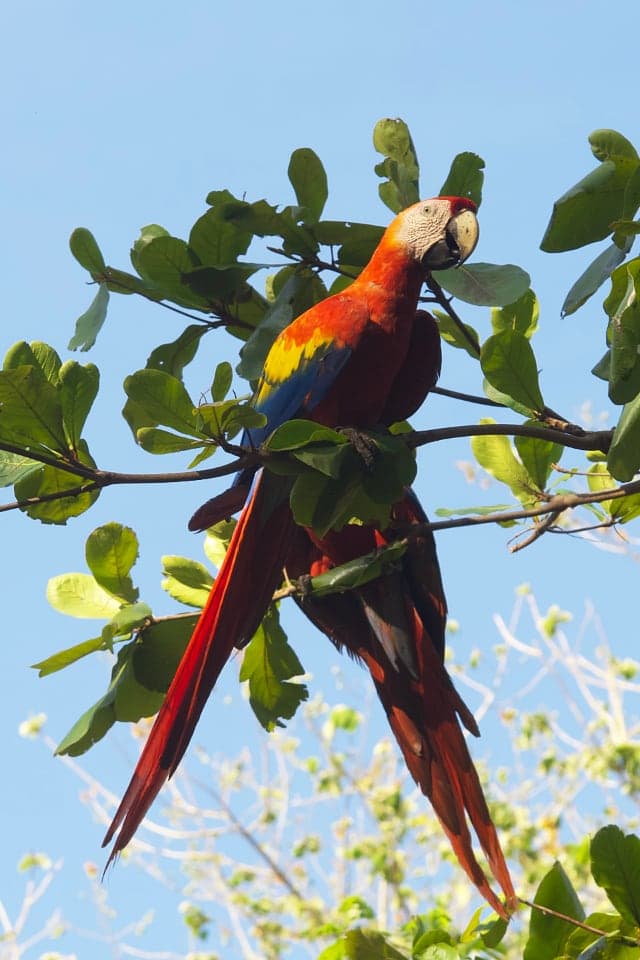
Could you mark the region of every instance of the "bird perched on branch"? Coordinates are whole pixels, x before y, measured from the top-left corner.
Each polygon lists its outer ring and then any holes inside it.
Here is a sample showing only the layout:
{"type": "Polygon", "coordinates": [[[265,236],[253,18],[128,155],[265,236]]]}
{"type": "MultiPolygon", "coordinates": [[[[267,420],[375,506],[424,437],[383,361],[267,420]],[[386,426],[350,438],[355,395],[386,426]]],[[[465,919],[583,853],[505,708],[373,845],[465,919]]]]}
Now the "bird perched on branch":
{"type": "MultiPolygon", "coordinates": [[[[322,301],[295,319],[275,340],[267,357],[253,403],[266,417],[266,426],[249,432],[248,440],[257,447],[280,425],[293,418],[308,419],[327,426],[367,430],[410,417],[434,385],[440,370],[440,340],[434,320],[416,305],[427,273],[461,264],[474,249],[479,234],[474,204],[466,198],[440,197],[415,204],[396,215],[360,276],[346,290],[322,301]]],[[[514,907],[516,895],[460,724],[478,736],[476,721],[454,688],[444,666],[445,600],[432,534],[422,530],[410,543],[398,567],[356,589],[319,599],[310,596],[300,601],[303,610],[339,649],[345,649],[367,666],[412,776],[431,803],[464,870],[486,900],[505,918],[514,907]],[[468,822],[477,835],[493,875],[506,897],[506,908],[492,890],[474,854],[468,822]]],[[[256,631],[283,576],[323,572],[392,542],[394,533],[368,524],[349,524],[320,536],[295,524],[289,502],[291,479],[262,468],[241,474],[233,488],[204,506],[193,525],[208,525],[236,510],[241,510],[226,556],[104,842],[115,839],[109,862],[128,844],[166,779],[174,773],[190,741],[203,708],[233,648],[242,648],[256,631]]],[[[427,520],[415,496],[409,489],[392,510],[392,524],[412,527],[427,520]]]]}

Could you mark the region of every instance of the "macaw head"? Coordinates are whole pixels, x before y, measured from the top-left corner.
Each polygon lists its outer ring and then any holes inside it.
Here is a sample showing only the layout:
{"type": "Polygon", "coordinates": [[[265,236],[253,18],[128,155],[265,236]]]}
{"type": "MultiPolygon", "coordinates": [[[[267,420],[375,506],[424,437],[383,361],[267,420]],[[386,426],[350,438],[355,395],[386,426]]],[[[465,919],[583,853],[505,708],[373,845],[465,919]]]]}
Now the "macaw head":
{"type": "Polygon", "coordinates": [[[471,255],[478,241],[479,229],[476,213],[476,205],[469,198],[453,197],[439,197],[417,202],[399,213],[388,229],[395,243],[401,245],[428,271],[448,268],[459,265],[471,255]]]}

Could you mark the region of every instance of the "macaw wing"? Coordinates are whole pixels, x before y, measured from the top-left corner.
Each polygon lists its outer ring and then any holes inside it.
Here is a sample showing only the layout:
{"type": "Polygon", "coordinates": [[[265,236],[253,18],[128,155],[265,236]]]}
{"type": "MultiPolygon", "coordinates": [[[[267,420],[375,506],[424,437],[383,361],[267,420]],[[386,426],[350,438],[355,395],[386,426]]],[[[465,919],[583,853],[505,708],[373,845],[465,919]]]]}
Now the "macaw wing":
{"type": "Polygon", "coordinates": [[[254,407],[268,418],[265,426],[246,431],[252,445],[259,446],[273,430],[289,419],[310,414],[322,400],[353,352],[348,346],[328,342],[317,345],[311,353],[306,346],[297,351],[295,357],[288,356],[292,351],[284,351],[278,343],[270,353],[254,399],[254,407]]]}

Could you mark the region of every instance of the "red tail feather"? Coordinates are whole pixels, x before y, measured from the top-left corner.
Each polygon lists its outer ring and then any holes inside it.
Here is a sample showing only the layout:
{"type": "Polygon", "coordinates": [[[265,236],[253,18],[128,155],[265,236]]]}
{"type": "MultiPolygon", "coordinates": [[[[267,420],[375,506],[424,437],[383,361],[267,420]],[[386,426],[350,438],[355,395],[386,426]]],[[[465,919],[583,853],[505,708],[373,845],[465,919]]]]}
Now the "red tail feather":
{"type": "Polygon", "coordinates": [[[275,490],[272,477],[261,473],[257,476],[250,498],[240,517],[221,568],[140,757],[129,786],[120,804],[102,845],[107,845],[119,830],[107,863],[107,867],[131,839],[164,783],[174,772],[186,749],[205,704],[234,647],[241,646],[250,639],[262,619],[281,577],[288,544],[295,526],[288,506],[288,488],[279,479],[275,490]],[[256,569],[260,571],[259,579],[253,576],[256,569]]]}

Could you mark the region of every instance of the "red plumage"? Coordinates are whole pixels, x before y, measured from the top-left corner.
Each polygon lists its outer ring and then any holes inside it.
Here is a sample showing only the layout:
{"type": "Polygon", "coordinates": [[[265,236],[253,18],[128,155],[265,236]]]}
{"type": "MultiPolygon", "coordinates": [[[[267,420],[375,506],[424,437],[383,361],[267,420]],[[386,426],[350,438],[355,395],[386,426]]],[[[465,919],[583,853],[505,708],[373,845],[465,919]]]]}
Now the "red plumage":
{"type": "MultiPolygon", "coordinates": [[[[297,319],[277,338],[268,356],[254,403],[267,414],[268,426],[250,437],[255,445],[284,420],[300,415],[327,425],[369,429],[411,416],[436,382],[440,366],[440,345],[436,326],[430,315],[415,310],[425,272],[460,262],[472,251],[477,235],[473,203],[461,198],[441,198],[416,205],[396,216],[360,277],[345,291],[318,304],[297,319]]],[[[432,803],[462,866],[484,897],[503,917],[508,914],[489,886],[473,852],[466,816],[477,834],[494,876],[506,894],[508,910],[514,909],[515,893],[459,722],[477,736],[476,722],[455,690],[444,666],[445,601],[432,535],[423,532],[410,545],[398,570],[347,594],[301,601],[304,611],[338,647],[345,648],[367,665],[411,774],[432,803]]],[[[109,863],[130,840],[161,787],[180,762],[205,703],[234,647],[242,647],[256,630],[286,569],[290,576],[327,569],[387,543],[395,533],[351,524],[320,539],[296,526],[288,504],[290,481],[261,469],[250,486],[245,474],[233,488],[205,504],[192,519],[191,528],[202,528],[243,507],[229,549],[104,843],[115,839],[109,863]]],[[[411,491],[393,510],[393,522],[411,528],[427,520],[411,491]]]]}

